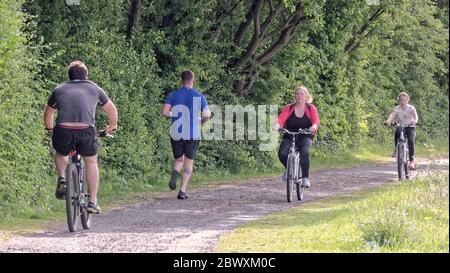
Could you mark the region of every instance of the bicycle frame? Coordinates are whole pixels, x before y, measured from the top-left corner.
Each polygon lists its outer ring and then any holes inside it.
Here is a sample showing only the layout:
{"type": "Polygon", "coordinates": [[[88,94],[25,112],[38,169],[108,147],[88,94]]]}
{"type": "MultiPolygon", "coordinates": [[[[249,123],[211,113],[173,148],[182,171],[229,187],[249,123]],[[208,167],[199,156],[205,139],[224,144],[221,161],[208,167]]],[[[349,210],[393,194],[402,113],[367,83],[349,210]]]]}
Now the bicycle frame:
{"type": "MultiPolygon", "coordinates": [[[[397,145],[397,149],[402,148],[401,150],[402,152],[402,163],[407,163],[407,161],[409,161],[408,155],[408,151],[409,149],[405,135],[405,127],[399,127],[401,131],[400,132],[400,137],[396,140],[398,141],[397,145]]],[[[399,149],[398,151],[400,151],[399,149]]]]}
{"type": "MultiPolygon", "coordinates": [[[[89,188],[85,180],[85,167],[84,162],[80,154],[78,154],[74,146],[73,146],[69,156],[69,162],[66,169],[66,173],[67,183],[65,188],[66,210],[68,227],[70,232],[75,232],[77,229],[78,219],[81,218],[81,223],[84,229],[90,229],[91,217],[87,209],[87,204],[90,196],[89,192],[89,188]]],[[[113,137],[104,130],[97,132],[97,137],[113,137]]]]}
{"type": "Polygon", "coordinates": [[[298,183],[302,180],[298,178],[301,177],[301,168],[299,168],[299,163],[300,157],[299,153],[296,149],[296,135],[294,134],[292,134],[292,143],[289,151],[288,158],[288,163],[290,159],[291,161],[293,156],[294,160],[294,172],[293,176],[295,177],[294,183],[298,183]]]}
{"type": "Polygon", "coordinates": [[[406,128],[410,127],[411,124],[405,127],[401,126],[397,123],[393,125],[395,129],[400,129],[400,134],[398,138],[397,139],[397,144],[396,148],[397,154],[397,160],[398,176],[399,180],[403,179],[403,176],[407,179],[411,178],[410,177],[409,163],[410,159],[408,158],[409,150],[407,140],[405,136],[406,132],[405,133],[406,128]]]}
{"type": "Polygon", "coordinates": [[[296,148],[296,135],[301,134],[312,134],[307,130],[301,129],[297,132],[291,132],[283,128],[279,128],[279,132],[283,132],[288,134],[292,136],[292,143],[289,152],[287,160],[287,191],[287,198],[288,202],[292,201],[293,188],[296,184],[297,196],[298,200],[303,200],[303,195],[304,189],[302,185],[302,178],[300,164],[300,155],[296,148]]]}
{"type": "MultiPolygon", "coordinates": [[[[82,211],[85,212],[86,204],[84,200],[84,198],[89,198],[90,194],[88,193],[84,193],[83,190],[83,183],[85,178],[84,169],[84,163],[82,157],[76,151],[74,146],[71,151],[70,154],[68,167],[71,164],[75,164],[77,168],[78,174],[78,179],[77,183],[79,184],[79,188],[80,192],[79,196],[77,196],[77,200],[74,200],[74,202],[78,202],[82,211]]],[[[110,138],[114,137],[112,135],[107,133],[105,130],[102,130],[97,132],[97,136],[100,137],[110,138]]],[[[79,216],[80,212],[79,210],[76,215],[79,216]]]]}

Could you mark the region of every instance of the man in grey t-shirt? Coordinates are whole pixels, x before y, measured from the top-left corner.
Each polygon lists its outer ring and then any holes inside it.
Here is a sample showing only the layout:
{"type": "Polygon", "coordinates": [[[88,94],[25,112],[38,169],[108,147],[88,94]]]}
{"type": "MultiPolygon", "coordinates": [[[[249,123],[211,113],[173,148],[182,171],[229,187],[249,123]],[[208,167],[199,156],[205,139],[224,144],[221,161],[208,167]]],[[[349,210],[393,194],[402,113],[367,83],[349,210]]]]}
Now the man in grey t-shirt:
{"type": "Polygon", "coordinates": [[[52,136],[52,145],[55,150],[55,160],[57,171],[59,176],[55,196],[59,199],[64,199],[65,177],[65,171],[68,161],[68,156],[73,147],[83,157],[86,168],[86,176],[89,187],[90,198],[87,210],[92,213],[99,213],[101,210],[98,204],[97,197],[99,174],[97,163],[97,154],[98,150],[97,141],[97,135],[95,125],[95,112],[98,104],[108,114],[109,124],[105,130],[107,134],[111,134],[117,127],[118,114],[116,108],[102,88],[92,82],[87,80],[88,71],[86,65],[80,61],[73,61],[68,68],[69,80],[56,87],[48,100],[44,115],[45,126],[47,130],[52,136]],[[59,112],[56,119],[56,125],[54,126],[53,116],[55,112],[59,112]]]}

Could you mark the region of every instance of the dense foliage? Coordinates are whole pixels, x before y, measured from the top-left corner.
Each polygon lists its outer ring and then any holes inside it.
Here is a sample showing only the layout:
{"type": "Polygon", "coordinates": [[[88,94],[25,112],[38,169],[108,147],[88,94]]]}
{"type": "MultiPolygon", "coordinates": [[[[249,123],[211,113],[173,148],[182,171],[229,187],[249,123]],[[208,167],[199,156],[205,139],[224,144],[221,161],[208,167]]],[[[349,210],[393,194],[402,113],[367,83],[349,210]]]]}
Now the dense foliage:
{"type": "MultiPolygon", "coordinates": [[[[69,5],[63,0],[7,1],[0,2],[0,175],[0,217],[13,213],[22,213],[24,208],[46,209],[53,174],[49,141],[42,129],[42,111],[53,88],[67,78],[66,66],[71,60],[80,59],[89,66],[89,78],[104,88],[119,108],[120,129],[115,139],[102,143],[101,160],[104,188],[143,188],[161,182],[161,175],[170,169],[172,157],[168,135],[169,122],[158,114],[166,94],[179,86],[179,73],[190,68],[197,74],[197,88],[206,95],[210,104],[283,105],[292,101],[293,89],[299,84],[307,86],[312,93],[322,121],[320,132],[315,141],[314,155],[323,157],[349,147],[371,141],[388,144],[392,141],[391,132],[382,126],[382,122],[395,105],[396,95],[403,90],[409,92],[421,118],[417,141],[448,136],[448,0],[380,1],[379,5],[369,5],[363,0],[256,0],[248,1],[236,0],[222,1],[212,0],[190,1],[164,0],[80,0],[80,5],[69,5]]],[[[277,163],[275,152],[260,152],[256,141],[202,141],[196,166],[201,170],[221,170],[225,172],[239,172],[249,168],[267,168],[277,163]]],[[[99,126],[106,126],[105,115],[99,111],[99,126]]]]}

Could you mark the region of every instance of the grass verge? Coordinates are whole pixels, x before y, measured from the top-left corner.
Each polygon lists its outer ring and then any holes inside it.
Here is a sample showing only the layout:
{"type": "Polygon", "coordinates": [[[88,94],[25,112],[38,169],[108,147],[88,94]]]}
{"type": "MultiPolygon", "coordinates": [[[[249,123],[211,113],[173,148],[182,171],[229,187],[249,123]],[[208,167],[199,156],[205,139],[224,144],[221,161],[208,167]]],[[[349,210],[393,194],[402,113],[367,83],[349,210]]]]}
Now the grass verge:
{"type": "Polygon", "coordinates": [[[394,185],[373,190],[360,191],[354,193],[326,198],[251,222],[222,237],[217,248],[218,252],[316,252],[327,253],[342,252],[346,253],[363,252],[449,252],[449,175],[441,173],[410,181],[401,182],[394,185]]]}

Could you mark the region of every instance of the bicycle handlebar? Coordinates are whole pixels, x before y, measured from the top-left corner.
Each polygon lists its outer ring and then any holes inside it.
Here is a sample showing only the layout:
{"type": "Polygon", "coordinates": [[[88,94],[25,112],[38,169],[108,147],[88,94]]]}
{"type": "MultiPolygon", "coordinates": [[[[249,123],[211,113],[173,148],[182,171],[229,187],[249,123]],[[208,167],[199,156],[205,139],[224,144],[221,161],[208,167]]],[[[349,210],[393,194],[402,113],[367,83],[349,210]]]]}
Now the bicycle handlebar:
{"type": "Polygon", "coordinates": [[[296,132],[292,132],[284,128],[279,128],[278,131],[280,133],[286,133],[291,135],[306,134],[310,134],[308,135],[312,134],[309,129],[300,129],[296,132]]]}
{"type": "MultiPolygon", "coordinates": [[[[401,127],[399,122],[392,123],[389,125],[385,122],[384,123],[385,125],[394,127],[401,127]]],[[[402,128],[407,128],[412,126],[412,123],[410,123],[406,126],[402,128]]]]}
{"type": "MultiPolygon", "coordinates": [[[[99,137],[112,138],[115,137],[111,134],[109,134],[105,131],[107,130],[99,130],[101,131],[97,131],[97,136],[99,137]]],[[[113,132],[116,132],[116,130],[113,130],[113,132]]]]}

